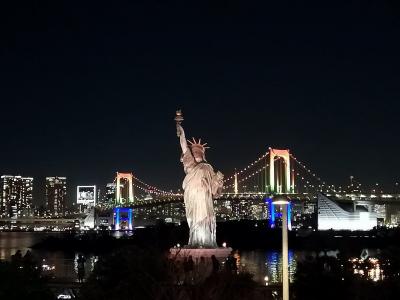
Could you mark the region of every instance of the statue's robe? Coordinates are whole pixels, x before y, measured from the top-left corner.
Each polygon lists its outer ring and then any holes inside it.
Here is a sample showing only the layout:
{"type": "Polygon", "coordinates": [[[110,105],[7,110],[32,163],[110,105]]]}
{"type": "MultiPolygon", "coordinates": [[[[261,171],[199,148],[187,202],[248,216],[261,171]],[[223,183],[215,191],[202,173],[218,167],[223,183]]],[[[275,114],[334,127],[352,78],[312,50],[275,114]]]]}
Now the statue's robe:
{"type": "Polygon", "coordinates": [[[189,241],[188,246],[195,248],[203,247],[204,248],[213,248],[217,247],[216,240],[216,220],[213,205],[213,197],[218,196],[222,188],[222,182],[218,178],[211,165],[204,161],[197,164],[190,149],[183,154],[181,160],[184,166],[184,170],[186,174],[183,184],[184,194],[184,200],[187,220],[190,231],[189,241]]]}

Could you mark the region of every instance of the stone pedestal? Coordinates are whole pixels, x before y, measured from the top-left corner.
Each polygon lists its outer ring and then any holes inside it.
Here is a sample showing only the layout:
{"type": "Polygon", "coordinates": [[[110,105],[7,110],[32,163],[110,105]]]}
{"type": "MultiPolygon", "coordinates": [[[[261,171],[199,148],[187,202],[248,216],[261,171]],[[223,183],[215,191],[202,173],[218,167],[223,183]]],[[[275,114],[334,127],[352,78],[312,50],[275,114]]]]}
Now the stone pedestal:
{"type": "Polygon", "coordinates": [[[213,264],[211,258],[213,254],[220,263],[219,268],[220,270],[224,268],[225,261],[226,259],[232,251],[232,248],[220,247],[222,248],[208,249],[202,248],[198,249],[182,248],[171,248],[169,253],[169,257],[173,262],[175,271],[173,275],[175,279],[173,280],[178,284],[197,284],[202,282],[212,274],[213,268],[213,264]],[[190,255],[194,263],[193,269],[187,273],[185,270],[185,259],[189,258],[190,255]]]}
{"type": "Polygon", "coordinates": [[[224,260],[228,257],[232,250],[232,248],[228,247],[221,247],[219,248],[210,249],[202,248],[195,249],[185,248],[171,248],[170,251],[170,258],[178,260],[182,260],[186,257],[192,256],[192,257],[195,262],[197,261],[202,257],[204,257],[207,261],[210,260],[212,255],[216,255],[215,256],[219,261],[223,261],[224,260]]]}

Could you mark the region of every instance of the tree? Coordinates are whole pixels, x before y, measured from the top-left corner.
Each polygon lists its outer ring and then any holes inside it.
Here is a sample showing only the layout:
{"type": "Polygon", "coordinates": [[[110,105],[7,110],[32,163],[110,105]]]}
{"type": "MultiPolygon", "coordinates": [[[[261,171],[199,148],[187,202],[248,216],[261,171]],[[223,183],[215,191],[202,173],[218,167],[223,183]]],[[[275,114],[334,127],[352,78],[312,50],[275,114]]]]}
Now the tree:
{"type": "Polygon", "coordinates": [[[7,262],[0,262],[0,299],[15,300],[25,299],[36,300],[41,300],[54,299],[51,291],[47,288],[45,280],[41,276],[41,272],[39,267],[34,265],[30,265],[25,262],[18,264],[7,262]]]}
{"type": "Polygon", "coordinates": [[[175,262],[172,259],[168,260],[164,254],[152,249],[132,247],[119,250],[112,254],[103,258],[98,261],[93,272],[81,289],[81,298],[84,300],[118,300],[122,299],[131,300],[162,300],[239,300],[244,299],[249,300],[254,299],[255,292],[257,284],[252,280],[252,276],[248,273],[236,274],[224,271],[212,275],[201,282],[177,283],[175,279],[173,268],[175,262]]]}
{"type": "Polygon", "coordinates": [[[161,290],[161,287],[166,278],[166,266],[162,254],[152,249],[141,249],[133,247],[131,248],[124,248],[100,259],[97,263],[92,273],[82,288],[81,293],[82,299],[91,300],[89,299],[106,300],[135,299],[152,300],[157,298],[161,290]]]}

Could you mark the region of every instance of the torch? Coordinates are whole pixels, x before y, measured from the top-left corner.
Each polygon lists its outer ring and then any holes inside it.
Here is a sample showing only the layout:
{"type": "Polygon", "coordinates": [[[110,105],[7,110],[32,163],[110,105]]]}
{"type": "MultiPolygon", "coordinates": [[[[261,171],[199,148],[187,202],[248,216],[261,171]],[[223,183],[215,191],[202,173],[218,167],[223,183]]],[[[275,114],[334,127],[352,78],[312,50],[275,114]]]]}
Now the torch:
{"type": "Polygon", "coordinates": [[[182,110],[177,110],[176,113],[174,120],[176,121],[177,129],[177,135],[179,138],[180,134],[180,131],[178,127],[182,122],[184,120],[183,115],[181,111],[182,110]]]}

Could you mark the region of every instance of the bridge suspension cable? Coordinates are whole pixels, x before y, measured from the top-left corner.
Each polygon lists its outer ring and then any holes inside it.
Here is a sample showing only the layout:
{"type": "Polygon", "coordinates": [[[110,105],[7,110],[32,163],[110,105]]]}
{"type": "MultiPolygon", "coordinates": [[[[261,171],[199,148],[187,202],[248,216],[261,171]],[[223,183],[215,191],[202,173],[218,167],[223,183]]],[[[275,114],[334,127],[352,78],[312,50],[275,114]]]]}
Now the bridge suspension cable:
{"type": "Polygon", "coordinates": [[[235,174],[240,175],[246,171],[247,171],[251,168],[256,164],[268,156],[269,152],[268,150],[266,153],[262,155],[254,161],[251,163],[250,163],[244,168],[238,171],[237,171],[231,176],[225,179],[224,178],[224,182],[227,182],[235,178],[235,174]]]}
{"type": "MultiPolygon", "coordinates": [[[[154,194],[160,196],[166,196],[164,195],[172,196],[172,194],[168,194],[159,192],[148,188],[145,188],[137,184],[133,183],[133,186],[148,194],[154,194]]],[[[175,195],[174,193],[173,195],[175,195]]]]}
{"type": "Polygon", "coordinates": [[[137,184],[134,183],[134,186],[146,192],[151,194],[155,194],[163,196],[179,196],[182,194],[178,193],[170,192],[162,190],[156,187],[146,183],[135,176],[132,178],[137,182],[145,186],[145,188],[142,187],[137,184]]]}
{"type": "MultiPolygon", "coordinates": [[[[265,191],[269,190],[267,182],[267,169],[271,165],[265,160],[265,163],[261,167],[259,163],[265,159],[270,153],[270,151],[268,151],[242,169],[236,172],[231,176],[225,179],[224,180],[224,192],[228,189],[237,187],[237,184],[248,181],[258,175],[260,175],[259,179],[261,182],[261,191],[265,190],[265,191]],[[261,173],[265,170],[265,175],[261,173]],[[230,182],[235,178],[234,182],[230,182]]],[[[334,191],[336,188],[331,189],[329,185],[307,167],[292,154],[290,152],[289,157],[300,166],[302,170],[306,172],[306,175],[311,176],[311,180],[315,180],[318,182],[316,185],[306,178],[308,176],[302,176],[299,171],[296,172],[298,180],[300,180],[304,183],[304,187],[313,189],[318,188],[321,192],[324,188],[327,191],[334,191]]],[[[167,191],[161,189],[155,186],[149,184],[134,176],[134,186],[139,189],[147,193],[162,196],[172,196],[170,197],[182,196],[182,193],[167,191]]],[[[276,174],[278,182],[283,182],[283,175],[279,173],[276,174]]],[[[287,162],[283,161],[281,166],[276,167],[278,172],[283,172],[282,166],[287,162]]],[[[290,170],[293,177],[295,173],[294,165],[290,170]]],[[[282,158],[277,156],[274,160],[275,162],[280,160],[282,158]]],[[[292,188],[294,192],[294,176],[292,179],[292,188]]],[[[257,179],[257,185],[260,184],[257,179]]],[[[290,177],[290,174],[285,175],[290,177]]]]}
{"type": "MultiPolygon", "coordinates": [[[[300,162],[294,155],[290,154],[290,157],[309,175],[319,183],[320,190],[322,191],[324,187],[328,191],[332,191],[332,190],[328,184],[327,186],[325,181],[324,181],[318,176],[308,168],[306,167],[304,163],[300,162]]],[[[298,173],[297,172],[297,176],[299,176],[299,179],[304,180],[305,180],[309,187],[316,187],[313,185],[309,185],[310,183],[310,181],[308,181],[302,176],[298,173]]]]}
{"type": "MultiPolygon", "coordinates": [[[[267,165],[266,165],[250,174],[243,178],[242,178],[236,182],[239,183],[241,183],[246,181],[254,177],[254,176],[259,174],[266,169],[269,165],[268,163],[267,165]]],[[[233,188],[235,184],[236,183],[232,183],[232,184],[223,186],[223,189],[233,188]]]]}

